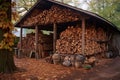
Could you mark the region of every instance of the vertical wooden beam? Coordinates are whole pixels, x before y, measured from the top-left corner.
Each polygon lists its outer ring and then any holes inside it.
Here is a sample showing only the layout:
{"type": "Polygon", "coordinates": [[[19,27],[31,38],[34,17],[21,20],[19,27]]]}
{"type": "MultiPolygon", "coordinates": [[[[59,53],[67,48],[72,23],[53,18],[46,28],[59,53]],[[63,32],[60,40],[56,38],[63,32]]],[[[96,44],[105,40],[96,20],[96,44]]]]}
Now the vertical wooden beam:
{"type": "Polygon", "coordinates": [[[56,45],[57,33],[57,26],[55,22],[53,25],[53,53],[57,52],[56,51],[56,45]]]}
{"type": "Polygon", "coordinates": [[[22,39],[23,35],[22,37],[23,32],[23,28],[21,26],[20,29],[20,49],[18,53],[18,58],[20,58],[20,56],[22,53],[22,39]]]}
{"type": "Polygon", "coordinates": [[[35,56],[37,60],[38,58],[38,26],[35,26],[35,56]]]}
{"type": "Polygon", "coordinates": [[[85,52],[85,19],[83,17],[82,22],[82,53],[84,56],[85,52]]]}
{"type": "Polygon", "coordinates": [[[23,28],[21,26],[20,31],[20,51],[22,48],[22,38],[23,28]]]}

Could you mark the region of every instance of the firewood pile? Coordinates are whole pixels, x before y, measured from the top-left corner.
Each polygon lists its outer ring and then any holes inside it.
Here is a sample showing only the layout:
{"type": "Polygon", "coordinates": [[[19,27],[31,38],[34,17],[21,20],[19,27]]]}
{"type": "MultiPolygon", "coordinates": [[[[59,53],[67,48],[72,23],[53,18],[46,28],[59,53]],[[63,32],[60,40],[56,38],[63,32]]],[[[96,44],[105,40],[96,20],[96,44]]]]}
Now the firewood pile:
{"type": "Polygon", "coordinates": [[[70,22],[79,20],[81,17],[80,13],[74,12],[72,10],[60,7],[61,6],[53,5],[50,9],[46,10],[39,12],[41,11],[37,11],[33,12],[34,13],[30,16],[32,17],[30,17],[26,20],[25,21],[23,24],[24,25],[25,24],[29,25],[33,25],[37,24],[42,25],[54,23],[56,22],[57,23],[70,22]],[[34,14],[36,14],[36,12],[39,13],[35,16],[34,14]]]}
{"type": "Polygon", "coordinates": [[[107,41],[107,37],[106,34],[102,28],[99,28],[95,29],[95,27],[86,27],[85,34],[85,54],[82,53],[82,28],[77,26],[78,27],[75,27],[71,26],[73,27],[68,27],[65,31],[61,32],[60,37],[61,38],[57,40],[56,45],[56,51],[57,53],[68,54],[77,54],[88,55],[86,56],[92,55],[103,52],[107,51],[107,48],[105,40],[106,41],[107,41]]]}
{"type": "MultiPolygon", "coordinates": [[[[41,54],[45,52],[43,51],[48,51],[52,50],[53,47],[51,46],[53,46],[52,41],[53,37],[52,33],[51,35],[45,35],[41,32],[39,32],[38,37],[38,50],[39,54],[43,55],[41,54]],[[44,52],[41,52],[42,51],[44,52]]],[[[30,33],[26,35],[27,36],[23,38],[22,41],[22,46],[23,54],[29,56],[30,52],[33,51],[34,53],[35,49],[35,33],[30,33]]],[[[18,48],[20,48],[20,44],[18,44],[18,48]]],[[[19,41],[19,43],[20,43],[20,42],[19,41]]]]}

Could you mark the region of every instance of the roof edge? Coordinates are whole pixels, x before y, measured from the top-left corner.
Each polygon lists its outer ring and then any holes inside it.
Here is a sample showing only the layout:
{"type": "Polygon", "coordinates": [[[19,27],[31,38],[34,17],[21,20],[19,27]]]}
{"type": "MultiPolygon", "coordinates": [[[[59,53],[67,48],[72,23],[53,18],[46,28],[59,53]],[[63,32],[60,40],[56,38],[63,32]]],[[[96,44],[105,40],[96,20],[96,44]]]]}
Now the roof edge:
{"type": "Polygon", "coordinates": [[[38,5],[41,0],[38,0],[26,13],[13,25],[16,27],[21,27],[17,25],[21,22],[19,21],[23,20],[27,15],[28,13],[29,15],[31,11],[38,5]]]}
{"type": "Polygon", "coordinates": [[[105,22],[111,26],[119,31],[120,31],[115,24],[114,24],[108,20],[101,16],[93,12],[81,9],[82,8],[78,8],[74,6],[73,6],[60,2],[53,0],[39,0],[28,10],[30,11],[27,11],[24,15],[19,21],[15,23],[15,27],[20,27],[20,25],[19,25],[21,21],[25,19],[25,16],[26,18],[28,14],[30,14],[33,9],[42,1],[48,1],[62,6],[73,9],[74,10],[79,11],[87,15],[89,15],[96,18],[101,20],[105,22]]]}

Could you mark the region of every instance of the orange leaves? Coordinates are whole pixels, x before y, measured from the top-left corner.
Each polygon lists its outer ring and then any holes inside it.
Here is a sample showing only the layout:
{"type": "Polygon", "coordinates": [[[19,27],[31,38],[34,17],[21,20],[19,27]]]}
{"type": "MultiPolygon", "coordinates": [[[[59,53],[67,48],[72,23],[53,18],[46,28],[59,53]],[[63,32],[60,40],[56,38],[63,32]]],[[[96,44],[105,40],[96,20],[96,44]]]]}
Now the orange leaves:
{"type": "Polygon", "coordinates": [[[15,7],[16,5],[15,1],[14,3],[13,1],[11,4],[11,7],[15,7]]]}
{"type": "Polygon", "coordinates": [[[0,49],[4,48],[3,47],[2,43],[0,43],[0,49]]]}
{"type": "Polygon", "coordinates": [[[7,33],[6,33],[2,36],[7,37],[10,35],[7,33]]]}
{"type": "Polygon", "coordinates": [[[11,51],[12,51],[11,45],[12,47],[14,45],[13,40],[12,38],[11,41],[7,40],[8,39],[3,39],[0,44],[0,49],[7,49],[11,51]]]}
{"type": "Polygon", "coordinates": [[[5,33],[3,36],[6,38],[10,38],[15,37],[13,34],[8,32],[9,33],[5,33]]]}
{"type": "Polygon", "coordinates": [[[9,49],[11,51],[13,49],[10,47],[14,45],[13,41],[14,43],[14,38],[15,36],[11,33],[14,28],[13,24],[9,21],[4,21],[0,22],[0,27],[4,32],[3,36],[4,38],[0,43],[0,49],[9,49]]]}
{"type": "Polygon", "coordinates": [[[7,15],[5,11],[0,11],[0,22],[4,20],[6,17],[7,19],[7,15]]]}
{"type": "Polygon", "coordinates": [[[13,41],[14,43],[14,38],[15,36],[11,33],[7,32],[9,33],[5,33],[4,36],[3,34],[4,38],[1,42],[0,45],[0,50],[1,48],[8,49],[11,51],[13,49],[10,47],[14,45],[13,41]]]}
{"type": "Polygon", "coordinates": [[[19,19],[19,16],[17,12],[12,12],[12,19],[16,21],[19,19]]]}
{"type": "Polygon", "coordinates": [[[9,21],[2,21],[4,22],[0,22],[0,28],[1,28],[5,30],[5,29],[9,29],[11,32],[14,28],[13,24],[9,21]]]}
{"type": "MultiPolygon", "coordinates": [[[[12,23],[8,18],[8,14],[7,13],[8,7],[2,7],[6,9],[0,9],[0,29],[3,33],[3,37],[1,41],[0,42],[0,49],[7,49],[11,51],[13,49],[11,48],[14,44],[14,37],[15,37],[12,33],[12,32],[14,29],[14,27],[12,23]]],[[[6,3],[5,5],[7,5],[6,3]]]]}

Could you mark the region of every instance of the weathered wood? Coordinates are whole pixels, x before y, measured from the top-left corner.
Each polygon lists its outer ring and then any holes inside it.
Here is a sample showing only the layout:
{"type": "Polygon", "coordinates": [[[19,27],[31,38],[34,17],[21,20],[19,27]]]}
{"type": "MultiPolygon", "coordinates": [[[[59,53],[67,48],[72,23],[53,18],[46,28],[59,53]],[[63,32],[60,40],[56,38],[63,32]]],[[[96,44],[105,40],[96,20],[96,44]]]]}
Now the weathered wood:
{"type": "Polygon", "coordinates": [[[35,26],[35,56],[37,60],[38,58],[38,26],[35,26]]]}
{"type": "Polygon", "coordinates": [[[85,48],[85,19],[83,17],[82,22],[82,54],[85,54],[85,50],[84,52],[85,48]]]}
{"type": "Polygon", "coordinates": [[[56,45],[57,33],[57,26],[55,22],[53,25],[53,33],[54,31],[53,38],[53,51],[55,54],[56,50],[56,45]]]}
{"type": "Polygon", "coordinates": [[[20,31],[20,50],[22,50],[22,38],[23,28],[21,26],[20,31]]]}
{"type": "Polygon", "coordinates": [[[18,51],[18,58],[21,58],[22,50],[23,43],[22,42],[23,34],[22,36],[23,32],[23,28],[21,26],[20,29],[20,49],[18,51]]]}
{"type": "MultiPolygon", "coordinates": [[[[53,35],[52,34],[48,35],[43,34],[41,31],[38,31],[38,42],[37,47],[38,45],[37,50],[38,48],[38,54],[40,58],[42,57],[46,57],[44,55],[44,51],[52,51],[53,49],[53,35]]],[[[35,42],[35,33],[30,33],[26,35],[27,36],[23,38],[22,42],[24,45],[22,47],[24,57],[25,56],[29,56],[31,51],[34,52],[35,52],[35,45],[36,47],[35,42]]],[[[20,41],[17,46],[18,48],[19,50],[20,48],[20,41]]]]}

